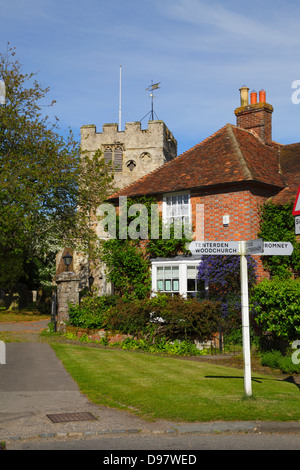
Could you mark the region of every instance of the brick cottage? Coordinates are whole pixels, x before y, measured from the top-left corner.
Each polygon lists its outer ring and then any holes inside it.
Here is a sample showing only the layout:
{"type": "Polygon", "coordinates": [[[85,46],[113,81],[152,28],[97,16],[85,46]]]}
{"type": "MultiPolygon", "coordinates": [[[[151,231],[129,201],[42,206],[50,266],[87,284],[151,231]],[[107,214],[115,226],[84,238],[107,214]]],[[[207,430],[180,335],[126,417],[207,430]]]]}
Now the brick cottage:
{"type": "MultiPolygon", "coordinates": [[[[132,198],[142,196],[155,196],[165,222],[171,222],[177,219],[189,222],[194,226],[194,240],[225,240],[229,241],[252,240],[256,238],[259,230],[259,209],[262,204],[271,200],[275,203],[283,204],[294,200],[300,183],[300,144],[283,145],[272,140],[272,119],[273,107],[266,102],[266,91],[260,90],[258,98],[256,92],[251,92],[249,104],[249,89],[243,86],[240,90],[240,106],[234,112],[236,116],[236,125],[228,124],[200,143],[124,188],[110,197],[110,201],[117,205],[120,195],[132,198]]],[[[173,292],[179,292],[184,295],[193,295],[196,289],[195,274],[200,260],[194,257],[178,257],[170,259],[152,259],[152,287],[154,291],[159,290],[173,292]]],[[[258,264],[258,275],[262,277],[267,275],[263,269],[261,259],[256,257],[258,264]]]]}

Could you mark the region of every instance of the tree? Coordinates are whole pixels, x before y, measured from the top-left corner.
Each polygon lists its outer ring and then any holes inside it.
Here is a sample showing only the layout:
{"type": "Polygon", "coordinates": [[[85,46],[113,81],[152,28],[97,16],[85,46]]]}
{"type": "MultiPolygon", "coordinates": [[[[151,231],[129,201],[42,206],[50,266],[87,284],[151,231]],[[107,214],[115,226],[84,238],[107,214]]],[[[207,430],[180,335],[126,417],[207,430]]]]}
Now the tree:
{"type": "Polygon", "coordinates": [[[257,235],[267,241],[285,241],[293,243],[294,249],[291,256],[264,256],[262,261],[265,269],[269,271],[272,276],[277,276],[281,278],[290,278],[293,272],[300,272],[300,245],[296,242],[294,220],[294,216],[292,215],[293,203],[283,205],[268,203],[261,206],[260,217],[260,233],[257,235]]]}
{"type": "MultiPolygon", "coordinates": [[[[60,136],[57,122],[51,123],[48,116],[44,115],[45,99],[50,89],[39,84],[34,73],[23,73],[21,65],[15,57],[15,49],[8,47],[6,52],[0,55],[0,78],[5,82],[6,96],[6,104],[0,107],[0,287],[10,288],[21,278],[26,275],[26,268],[29,262],[43,259],[49,249],[49,240],[58,247],[71,245],[90,252],[96,240],[91,221],[95,215],[97,205],[113,190],[113,175],[98,151],[93,157],[81,154],[79,143],[75,141],[71,131],[65,136],[60,136]]],[[[53,101],[47,106],[54,106],[53,101]]]]}
{"type": "Polygon", "coordinates": [[[272,336],[272,342],[269,337],[264,335],[266,341],[267,337],[271,346],[280,348],[299,338],[300,330],[300,306],[299,302],[300,290],[300,281],[292,279],[283,279],[275,278],[272,280],[264,280],[255,286],[252,292],[251,301],[254,307],[255,316],[255,320],[261,329],[263,333],[270,333],[272,336]]]}

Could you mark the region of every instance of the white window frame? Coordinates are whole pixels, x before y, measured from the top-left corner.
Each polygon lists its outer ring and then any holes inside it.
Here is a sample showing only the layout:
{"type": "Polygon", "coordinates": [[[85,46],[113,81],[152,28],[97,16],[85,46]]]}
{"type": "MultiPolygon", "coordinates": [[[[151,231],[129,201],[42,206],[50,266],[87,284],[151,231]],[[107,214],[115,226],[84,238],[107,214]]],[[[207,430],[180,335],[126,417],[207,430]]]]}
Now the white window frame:
{"type": "Polygon", "coordinates": [[[194,267],[198,267],[201,261],[200,257],[187,258],[182,256],[178,257],[165,259],[159,258],[151,260],[151,268],[152,290],[154,296],[158,292],[174,294],[179,294],[186,298],[189,296],[187,295],[193,291],[187,291],[187,275],[189,266],[194,267]],[[179,267],[179,290],[166,290],[158,291],[157,287],[158,275],[158,268],[163,268],[167,267],[179,267]]]}
{"type": "MultiPolygon", "coordinates": [[[[167,202],[167,198],[174,198],[180,196],[188,196],[188,214],[185,216],[188,217],[188,225],[191,225],[191,205],[190,192],[184,191],[181,191],[177,192],[167,193],[163,195],[163,221],[166,225],[170,222],[170,218],[172,218],[167,215],[167,209],[168,205],[167,202]]],[[[183,215],[173,217],[176,219],[183,217],[183,215]]]]}

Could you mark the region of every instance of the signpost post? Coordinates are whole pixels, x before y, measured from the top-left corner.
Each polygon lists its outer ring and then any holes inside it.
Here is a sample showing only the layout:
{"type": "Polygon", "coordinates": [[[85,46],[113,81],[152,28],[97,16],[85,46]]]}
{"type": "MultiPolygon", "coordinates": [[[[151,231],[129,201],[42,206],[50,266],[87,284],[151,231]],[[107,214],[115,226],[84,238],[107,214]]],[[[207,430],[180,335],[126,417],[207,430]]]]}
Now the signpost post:
{"type": "MultiPolygon", "coordinates": [[[[289,242],[265,242],[261,239],[246,241],[194,241],[190,243],[189,248],[192,254],[197,255],[209,256],[214,255],[240,255],[240,261],[241,298],[242,325],[243,341],[244,373],[244,391],[247,396],[252,396],[251,371],[250,336],[249,307],[248,282],[248,272],[246,255],[252,254],[261,256],[265,255],[270,256],[288,256],[292,254],[293,250],[293,245],[289,242]]],[[[299,205],[299,215],[300,213],[300,203],[299,205]]]]}

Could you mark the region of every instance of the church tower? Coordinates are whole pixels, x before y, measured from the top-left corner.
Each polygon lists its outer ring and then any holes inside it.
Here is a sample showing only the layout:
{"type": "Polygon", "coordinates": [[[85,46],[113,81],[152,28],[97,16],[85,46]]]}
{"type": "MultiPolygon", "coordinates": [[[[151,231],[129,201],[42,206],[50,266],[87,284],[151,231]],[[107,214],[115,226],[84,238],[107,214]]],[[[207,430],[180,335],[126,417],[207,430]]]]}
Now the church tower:
{"type": "MultiPolygon", "coordinates": [[[[166,163],[167,162],[177,157],[177,142],[163,121],[159,120],[149,120],[147,129],[141,129],[141,121],[135,122],[126,122],[124,131],[118,130],[118,124],[112,123],[103,125],[102,132],[96,132],[96,125],[83,125],[81,128],[81,149],[91,155],[99,149],[102,153],[103,157],[107,162],[111,162],[114,173],[114,177],[117,189],[121,189],[166,163]]],[[[82,256],[78,253],[73,253],[72,271],[78,276],[79,282],[79,289],[82,289],[88,285],[90,273],[94,279],[94,284],[99,295],[107,294],[111,292],[112,286],[106,280],[105,266],[101,265],[97,270],[91,268],[89,261],[85,256],[82,256]]],[[[66,250],[62,250],[57,256],[57,274],[65,270],[63,260],[63,256],[66,250]]]]}
{"type": "Polygon", "coordinates": [[[177,142],[163,121],[159,120],[153,120],[148,122],[148,129],[141,129],[141,122],[126,122],[124,131],[120,131],[117,124],[103,124],[103,132],[96,132],[96,125],[83,125],[81,128],[81,150],[93,153],[100,148],[105,160],[112,163],[117,188],[121,189],[164,164],[177,156],[177,142]]]}

